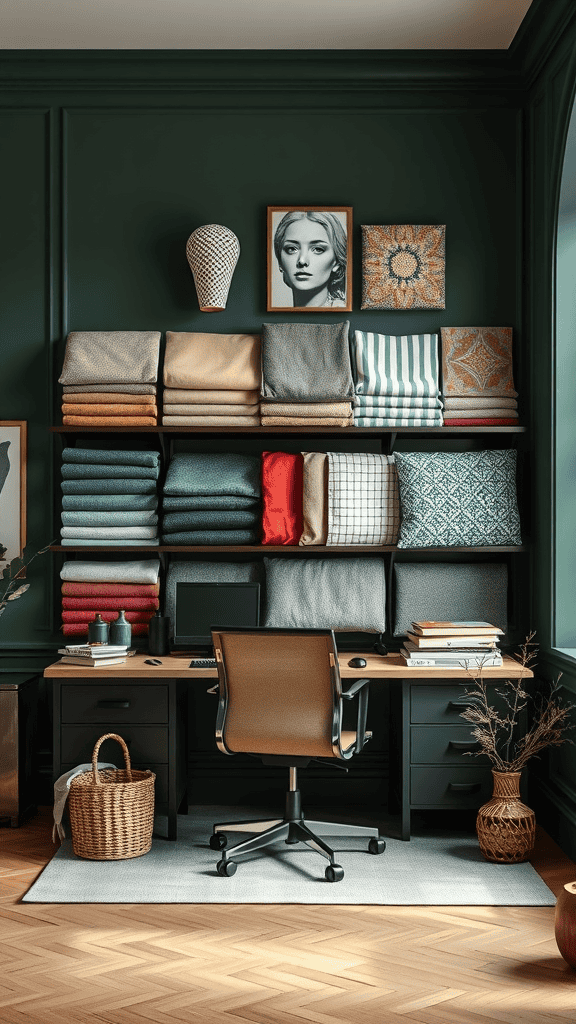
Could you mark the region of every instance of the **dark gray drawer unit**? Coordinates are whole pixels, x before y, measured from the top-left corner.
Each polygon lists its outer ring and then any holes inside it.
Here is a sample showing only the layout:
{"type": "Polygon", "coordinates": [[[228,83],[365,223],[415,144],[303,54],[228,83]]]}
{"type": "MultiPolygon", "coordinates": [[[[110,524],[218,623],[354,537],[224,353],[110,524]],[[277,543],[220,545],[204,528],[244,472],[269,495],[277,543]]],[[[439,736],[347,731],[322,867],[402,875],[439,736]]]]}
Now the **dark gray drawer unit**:
{"type": "MultiPolygon", "coordinates": [[[[82,763],[90,763],[95,743],[105,733],[116,733],[124,739],[128,747],[132,766],[137,769],[150,769],[156,774],[155,793],[155,810],[157,815],[168,815],[168,839],[177,839],[177,813],[187,811],[187,782],[186,761],[187,685],[184,680],[131,680],[125,683],[103,678],[87,681],[84,677],[76,680],[53,678],[54,720],[54,779],[82,763]]],[[[99,760],[112,762],[123,768],[122,750],[116,742],[109,740],[100,747],[99,760]]]]}
{"type": "MultiPolygon", "coordinates": [[[[467,752],[477,751],[478,746],[472,735],[472,728],[460,716],[467,705],[466,690],[472,688],[469,680],[458,681],[451,679],[419,682],[405,679],[391,681],[391,804],[399,807],[401,818],[401,838],[410,839],[411,810],[450,809],[459,810],[476,809],[491,798],[492,790],[491,764],[486,756],[463,756],[467,752]]],[[[491,703],[499,704],[492,688],[501,681],[495,680],[491,688],[491,703]]]]}

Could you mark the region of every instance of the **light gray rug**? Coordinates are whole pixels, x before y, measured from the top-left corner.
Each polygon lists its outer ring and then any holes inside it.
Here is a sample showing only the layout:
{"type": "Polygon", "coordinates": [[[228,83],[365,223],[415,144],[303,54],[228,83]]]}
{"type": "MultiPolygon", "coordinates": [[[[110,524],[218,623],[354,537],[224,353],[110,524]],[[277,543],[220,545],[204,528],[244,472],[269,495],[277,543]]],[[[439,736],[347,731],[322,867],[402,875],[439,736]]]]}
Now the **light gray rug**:
{"type": "MultiPolygon", "coordinates": [[[[483,859],[474,834],[429,832],[413,836],[409,843],[389,838],[383,855],[369,855],[366,840],[326,839],[338,853],[336,858],[345,871],[342,882],[328,883],[323,875],[328,860],[304,846],[288,846],[284,842],[238,859],[238,870],[232,877],[220,877],[215,870],[220,856],[207,845],[215,822],[266,817],[266,811],[243,808],[202,807],[178,819],[178,841],[171,842],[156,837],[148,855],[127,861],[95,862],[75,857],[70,838],[66,840],[23,899],[27,903],[268,903],[313,904],[554,906],[554,895],[529,863],[510,865],[492,865],[483,859]]],[[[237,835],[229,834],[229,846],[239,841],[237,835]]]]}

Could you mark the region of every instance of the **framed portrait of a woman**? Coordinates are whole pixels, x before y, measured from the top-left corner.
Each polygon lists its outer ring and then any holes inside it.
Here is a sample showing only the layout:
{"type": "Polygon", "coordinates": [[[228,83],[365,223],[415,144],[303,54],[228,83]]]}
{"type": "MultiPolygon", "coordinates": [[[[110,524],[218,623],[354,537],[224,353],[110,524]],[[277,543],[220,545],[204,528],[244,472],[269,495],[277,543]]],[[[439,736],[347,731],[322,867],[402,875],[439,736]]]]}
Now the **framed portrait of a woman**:
{"type": "Polygon", "coordinates": [[[269,206],[267,221],[267,310],[283,312],[325,312],[335,309],[352,311],[352,207],[282,206],[269,206]]]}
{"type": "Polygon", "coordinates": [[[0,570],[8,562],[22,554],[26,543],[26,453],[27,425],[25,421],[0,421],[0,546],[6,549],[0,560],[0,570]]]}

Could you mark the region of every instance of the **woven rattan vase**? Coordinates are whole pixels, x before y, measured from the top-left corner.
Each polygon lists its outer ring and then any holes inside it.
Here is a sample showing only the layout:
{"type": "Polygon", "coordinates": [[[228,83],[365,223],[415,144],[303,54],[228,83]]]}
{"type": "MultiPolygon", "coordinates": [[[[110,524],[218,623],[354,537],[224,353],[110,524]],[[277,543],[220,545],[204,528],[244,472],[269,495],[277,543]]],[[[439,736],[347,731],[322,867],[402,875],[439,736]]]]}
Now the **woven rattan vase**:
{"type": "Polygon", "coordinates": [[[492,770],[494,786],[492,799],[479,808],[476,824],[478,839],[483,855],[488,861],[500,863],[515,863],[527,860],[534,847],[535,839],[535,813],[520,800],[520,784],[521,772],[513,772],[505,773],[492,770]]]}
{"type": "Polygon", "coordinates": [[[194,278],[200,309],[205,312],[213,312],[225,309],[232,277],[239,257],[240,249],[238,238],[229,228],[216,224],[208,224],[197,228],[189,237],[186,247],[186,254],[194,278]]]}

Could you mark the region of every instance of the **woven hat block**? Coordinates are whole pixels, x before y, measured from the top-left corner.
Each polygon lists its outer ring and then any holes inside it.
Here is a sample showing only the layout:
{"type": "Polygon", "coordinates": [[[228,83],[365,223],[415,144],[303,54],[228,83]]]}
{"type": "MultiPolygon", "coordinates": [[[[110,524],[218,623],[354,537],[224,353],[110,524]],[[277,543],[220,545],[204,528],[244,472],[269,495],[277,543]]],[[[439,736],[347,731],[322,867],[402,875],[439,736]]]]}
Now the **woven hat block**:
{"type": "Polygon", "coordinates": [[[200,309],[206,312],[221,311],[225,308],[232,277],[240,252],[239,240],[229,228],[216,224],[209,224],[198,227],[190,236],[186,246],[186,254],[194,278],[200,309]]]}

